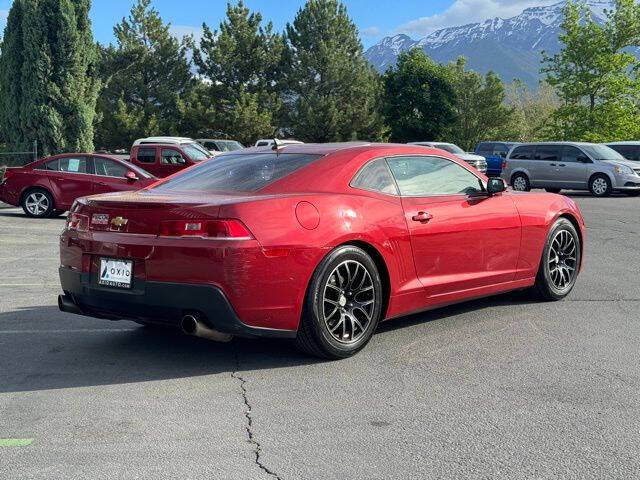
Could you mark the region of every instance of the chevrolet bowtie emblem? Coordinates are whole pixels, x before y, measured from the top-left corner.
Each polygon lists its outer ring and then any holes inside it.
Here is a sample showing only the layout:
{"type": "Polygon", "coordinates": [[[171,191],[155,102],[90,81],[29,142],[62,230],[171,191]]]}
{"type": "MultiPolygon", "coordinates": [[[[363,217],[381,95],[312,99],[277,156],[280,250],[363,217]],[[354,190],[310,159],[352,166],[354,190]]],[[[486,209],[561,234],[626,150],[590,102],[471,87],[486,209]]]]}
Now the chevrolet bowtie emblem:
{"type": "Polygon", "coordinates": [[[119,217],[114,217],[111,221],[111,225],[119,228],[127,224],[128,220],[128,219],[118,216],[119,217]]]}

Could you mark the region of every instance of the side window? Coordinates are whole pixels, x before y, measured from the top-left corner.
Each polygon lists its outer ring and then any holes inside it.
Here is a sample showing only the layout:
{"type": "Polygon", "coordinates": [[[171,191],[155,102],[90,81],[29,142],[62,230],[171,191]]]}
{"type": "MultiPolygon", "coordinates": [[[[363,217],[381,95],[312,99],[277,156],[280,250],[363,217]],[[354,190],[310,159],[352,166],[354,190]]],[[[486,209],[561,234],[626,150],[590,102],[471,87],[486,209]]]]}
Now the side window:
{"type": "Polygon", "coordinates": [[[563,152],[562,161],[569,163],[574,163],[578,162],[578,158],[586,156],[582,151],[575,147],[569,146],[565,146],[563,152]]]}
{"type": "Polygon", "coordinates": [[[139,148],[137,152],[137,160],[142,163],[155,163],[156,148],[139,148]]]}
{"type": "Polygon", "coordinates": [[[87,173],[87,161],[85,157],[66,157],[60,159],[59,166],[59,170],[64,172],[77,173],[87,173]]]}
{"type": "Polygon", "coordinates": [[[506,158],[508,152],[508,148],[505,145],[501,144],[495,144],[493,151],[493,155],[499,156],[502,158],[506,158]]]}
{"type": "Polygon", "coordinates": [[[38,170],[57,171],[58,171],[59,167],[59,163],[58,159],[50,161],[41,164],[34,169],[38,170]]]}
{"type": "Polygon", "coordinates": [[[493,145],[492,143],[488,143],[484,142],[486,143],[480,143],[476,149],[476,153],[477,153],[481,155],[492,155],[493,153],[493,145]]]}
{"type": "Polygon", "coordinates": [[[534,146],[521,146],[515,148],[512,152],[510,158],[514,160],[533,160],[534,156],[534,146]]]}
{"type": "Polygon", "coordinates": [[[561,147],[553,146],[546,146],[542,145],[537,147],[535,155],[535,160],[548,161],[560,161],[560,153],[561,147]]]}
{"type": "Polygon", "coordinates": [[[395,157],[387,160],[389,166],[398,186],[401,195],[406,196],[458,195],[468,195],[481,192],[482,188],[480,179],[464,168],[449,160],[436,157],[395,157]]]}
{"type": "Polygon", "coordinates": [[[256,146],[259,147],[268,146],[269,144],[269,142],[267,141],[262,141],[258,142],[256,146]]]}
{"type": "Polygon", "coordinates": [[[216,143],[214,142],[205,142],[204,144],[205,148],[206,148],[211,151],[220,151],[220,149],[216,143]]]}
{"type": "Polygon", "coordinates": [[[112,160],[100,157],[94,157],[94,165],[96,174],[110,177],[125,178],[126,173],[129,171],[125,166],[118,163],[112,160]]]}
{"type": "Polygon", "coordinates": [[[167,165],[181,165],[186,163],[180,152],[172,149],[162,149],[161,163],[167,165]]]}
{"type": "Polygon", "coordinates": [[[609,145],[610,149],[611,148],[620,154],[626,159],[635,161],[640,159],[638,155],[638,147],[633,145],[609,145]]]}
{"type": "Polygon", "coordinates": [[[370,162],[363,167],[355,176],[351,183],[351,187],[388,194],[397,195],[397,190],[389,169],[383,159],[378,159],[370,162]]]}

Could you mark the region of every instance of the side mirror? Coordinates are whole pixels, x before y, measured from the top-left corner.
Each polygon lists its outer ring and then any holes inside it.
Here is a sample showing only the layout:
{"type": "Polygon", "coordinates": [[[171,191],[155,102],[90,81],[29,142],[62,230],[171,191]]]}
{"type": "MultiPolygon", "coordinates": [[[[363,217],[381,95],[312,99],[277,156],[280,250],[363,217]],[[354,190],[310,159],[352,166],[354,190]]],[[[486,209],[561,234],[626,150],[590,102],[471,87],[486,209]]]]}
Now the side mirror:
{"type": "Polygon", "coordinates": [[[138,180],[140,180],[139,179],[133,171],[127,171],[126,175],[125,173],[125,178],[130,182],[134,182],[138,180]]]}
{"type": "Polygon", "coordinates": [[[489,195],[494,195],[498,193],[504,192],[506,189],[506,185],[505,181],[501,178],[497,178],[489,178],[487,182],[487,191],[489,195]]]}

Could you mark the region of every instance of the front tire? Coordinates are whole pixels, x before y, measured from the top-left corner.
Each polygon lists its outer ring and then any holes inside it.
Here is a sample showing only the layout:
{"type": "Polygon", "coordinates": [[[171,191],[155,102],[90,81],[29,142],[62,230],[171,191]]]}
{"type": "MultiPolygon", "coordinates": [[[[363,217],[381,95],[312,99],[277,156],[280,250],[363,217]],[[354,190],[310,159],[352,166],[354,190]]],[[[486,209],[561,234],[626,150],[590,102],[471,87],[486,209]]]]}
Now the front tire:
{"type": "Polygon", "coordinates": [[[522,191],[526,192],[530,191],[530,183],[529,179],[526,174],[522,173],[516,173],[512,178],[512,182],[511,182],[513,190],[518,191],[522,191]]]}
{"type": "Polygon", "coordinates": [[[298,348],[304,352],[319,357],[331,359],[342,359],[353,355],[366,346],[376,329],[382,314],[383,294],[381,278],[374,262],[364,250],[354,246],[343,246],[335,249],[324,258],[315,271],[308,288],[302,317],[295,343],[298,348]]]}
{"type": "Polygon", "coordinates": [[[589,190],[592,195],[596,197],[605,197],[609,196],[612,192],[612,187],[610,179],[605,175],[601,174],[597,174],[592,177],[589,182],[589,190]]]}
{"type": "Polygon", "coordinates": [[[573,224],[567,218],[560,218],[553,225],[549,232],[545,245],[534,288],[539,297],[548,301],[556,301],[561,300],[569,294],[575,285],[581,263],[581,246],[580,237],[573,224]]]}
{"type": "Polygon", "coordinates": [[[37,189],[33,189],[27,192],[22,198],[21,205],[26,215],[33,218],[46,218],[54,211],[54,200],[50,193],[43,189],[37,189]]]}

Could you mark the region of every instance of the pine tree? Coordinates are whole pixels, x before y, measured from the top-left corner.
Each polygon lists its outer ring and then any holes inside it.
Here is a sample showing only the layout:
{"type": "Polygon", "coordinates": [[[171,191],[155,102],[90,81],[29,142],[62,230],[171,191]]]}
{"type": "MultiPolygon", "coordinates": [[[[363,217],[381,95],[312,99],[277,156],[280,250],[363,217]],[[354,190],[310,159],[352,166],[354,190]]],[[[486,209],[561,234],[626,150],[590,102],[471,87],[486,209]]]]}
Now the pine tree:
{"type": "Polygon", "coordinates": [[[34,140],[38,142],[40,153],[49,154],[64,151],[89,151],[93,149],[93,128],[96,100],[100,85],[96,70],[97,53],[93,38],[89,16],[90,0],[15,0],[9,13],[0,59],[0,131],[11,149],[30,149],[34,140]]]}
{"type": "Polygon", "coordinates": [[[366,61],[356,27],[349,17],[345,6],[336,0],[308,0],[304,7],[299,10],[293,24],[287,24],[286,31],[287,48],[284,66],[285,107],[284,122],[287,129],[296,139],[318,142],[360,140],[376,140],[384,138],[386,131],[379,112],[380,96],[379,79],[366,61]]]}
{"type": "Polygon", "coordinates": [[[392,140],[400,142],[445,140],[450,127],[455,120],[456,90],[449,68],[436,64],[421,49],[413,49],[400,55],[396,66],[388,70],[383,77],[384,85],[384,112],[386,120],[390,127],[392,140]]]}
{"type": "Polygon", "coordinates": [[[187,52],[192,46],[192,39],[188,36],[179,41],[169,33],[169,24],[164,24],[158,12],[150,6],[151,0],[137,0],[133,6],[130,15],[114,27],[116,45],[102,49],[102,71],[106,84],[98,100],[98,112],[100,116],[96,138],[99,147],[120,148],[129,146],[136,138],[151,135],[176,135],[181,133],[186,101],[189,97],[193,84],[187,52]]]}
{"type": "MultiPolygon", "coordinates": [[[[284,43],[281,35],[274,33],[271,22],[262,27],[262,17],[260,13],[251,13],[241,0],[235,5],[227,4],[227,18],[219,25],[219,31],[212,31],[207,25],[203,24],[204,33],[199,46],[194,53],[194,62],[197,66],[199,75],[209,83],[209,88],[203,91],[197,103],[208,111],[217,111],[215,120],[216,130],[246,144],[253,143],[258,137],[271,136],[276,129],[276,118],[281,106],[278,93],[278,83],[284,43]]],[[[202,124],[197,128],[201,131],[211,130],[211,124],[202,124]]]]}

